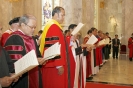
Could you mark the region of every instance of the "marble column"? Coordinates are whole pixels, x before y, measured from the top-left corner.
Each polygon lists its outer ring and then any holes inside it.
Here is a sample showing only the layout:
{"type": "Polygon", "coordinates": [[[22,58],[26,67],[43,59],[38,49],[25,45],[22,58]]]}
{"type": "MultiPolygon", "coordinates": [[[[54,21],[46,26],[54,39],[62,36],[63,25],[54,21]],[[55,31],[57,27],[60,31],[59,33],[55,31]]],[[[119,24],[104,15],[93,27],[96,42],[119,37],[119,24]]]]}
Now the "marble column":
{"type": "Polygon", "coordinates": [[[15,17],[22,16],[24,14],[30,14],[34,15],[37,19],[37,29],[35,30],[35,34],[40,30],[42,26],[41,25],[41,10],[42,12],[41,5],[41,0],[21,0],[17,2],[10,2],[7,0],[0,0],[0,13],[1,11],[0,18],[0,22],[2,23],[3,27],[3,32],[7,30],[8,28],[9,30],[9,27],[8,22],[15,17]]]}
{"type": "Polygon", "coordinates": [[[99,25],[100,23],[100,27],[99,29],[104,31],[102,32],[109,32],[111,37],[114,38],[114,35],[117,34],[118,34],[119,38],[121,35],[122,34],[124,33],[122,32],[124,29],[123,24],[124,23],[123,20],[122,16],[123,18],[123,13],[122,6],[123,2],[120,0],[104,0],[104,5],[105,3],[104,8],[101,8],[100,11],[100,17],[99,21],[100,19],[99,25]]]}
{"type": "Polygon", "coordinates": [[[125,37],[124,35],[125,39],[125,42],[127,45],[129,37],[131,37],[131,35],[133,32],[133,0],[124,0],[125,4],[125,15],[124,13],[125,17],[125,22],[124,20],[125,24],[125,29],[124,27],[125,33],[125,37]]]}
{"type": "Polygon", "coordinates": [[[94,19],[95,5],[94,7],[95,3],[95,0],[82,0],[82,21],[85,25],[81,31],[82,33],[82,38],[84,38],[84,37],[87,33],[88,30],[92,27],[94,27],[94,19]]]}
{"type": "Polygon", "coordinates": [[[65,19],[64,23],[65,25],[64,30],[67,30],[69,25],[72,24],[77,24],[82,21],[82,0],[66,0],[68,1],[64,0],[61,0],[61,5],[65,10],[65,19]]]}
{"type": "Polygon", "coordinates": [[[42,5],[41,1],[43,0],[25,0],[23,8],[24,10],[24,14],[30,14],[34,15],[37,19],[37,27],[35,31],[35,34],[37,34],[40,29],[41,31],[42,27],[42,17],[41,19],[42,15],[42,5]]]}

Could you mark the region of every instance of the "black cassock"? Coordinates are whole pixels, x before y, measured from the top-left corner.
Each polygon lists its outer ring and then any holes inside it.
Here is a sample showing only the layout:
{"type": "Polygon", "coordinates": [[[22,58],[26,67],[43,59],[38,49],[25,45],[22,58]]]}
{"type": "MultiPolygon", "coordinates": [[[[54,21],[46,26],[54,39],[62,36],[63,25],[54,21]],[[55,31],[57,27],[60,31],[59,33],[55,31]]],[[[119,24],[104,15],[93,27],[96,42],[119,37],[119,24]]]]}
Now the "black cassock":
{"type": "Polygon", "coordinates": [[[0,45],[0,78],[7,76],[10,76],[9,72],[10,73],[14,73],[13,64],[13,63],[8,54],[0,45]]]}
{"type": "Polygon", "coordinates": [[[10,73],[14,72],[13,65],[13,63],[8,54],[0,45],[0,78],[4,77],[5,76],[9,76],[9,72],[10,73]]]}

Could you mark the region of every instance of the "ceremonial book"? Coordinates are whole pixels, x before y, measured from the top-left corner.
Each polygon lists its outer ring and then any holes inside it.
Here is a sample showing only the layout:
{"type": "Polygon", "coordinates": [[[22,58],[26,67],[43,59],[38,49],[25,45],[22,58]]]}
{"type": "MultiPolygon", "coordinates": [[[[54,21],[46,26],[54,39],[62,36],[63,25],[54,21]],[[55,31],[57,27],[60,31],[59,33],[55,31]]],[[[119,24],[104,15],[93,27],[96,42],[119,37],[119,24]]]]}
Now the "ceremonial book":
{"type": "Polygon", "coordinates": [[[110,39],[108,38],[105,39],[105,44],[109,44],[110,39]]]}
{"type": "Polygon", "coordinates": [[[35,50],[32,50],[29,52],[20,59],[14,63],[15,71],[15,75],[11,77],[15,77],[20,76],[25,73],[39,65],[36,55],[35,50]]]}
{"type": "MultiPolygon", "coordinates": [[[[14,63],[15,69],[15,75],[11,77],[14,78],[20,76],[25,73],[39,65],[36,55],[35,50],[32,50],[29,52],[24,56],[20,59],[14,63]]],[[[56,43],[44,51],[44,57],[42,57],[46,59],[44,60],[48,60],[60,55],[60,51],[61,43],[60,45],[58,41],[57,43],[56,43]]]]}
{"type": "Polygon", "coordinates": [[[98,40],[94,35],[91,35],[91,36],[87,42],[85,43],[88,44],[92,44],[92,45],[96,43],[98,40]]]}
{"type": "Polygon", "coordinates": [[[71,34],[74,35],[78,33],[84,25],[83,23],[79,23],[75,29],[73,30],[71,34]]]}
{"type": "Polygon", "coordinates": [[[98,45],[104,45],[105,43],[105,39],[104,39],[100,41],[99,41],[98,45]]]}
{"type": "Polygon", "coordinates": [[[109,38],[105,38],[107,39],[102,39],[104,40],[99,41],[98,45],[111,44],[109,42],[109,38]]]}
{"type": "Polygon", "coordinates": [[[44,56],[45,60],[51,59],[55,57],[60,55],[60,53],[61,43],[60,45],[58,41],[57,43],[56,43],[44,51],[44,56]]]}

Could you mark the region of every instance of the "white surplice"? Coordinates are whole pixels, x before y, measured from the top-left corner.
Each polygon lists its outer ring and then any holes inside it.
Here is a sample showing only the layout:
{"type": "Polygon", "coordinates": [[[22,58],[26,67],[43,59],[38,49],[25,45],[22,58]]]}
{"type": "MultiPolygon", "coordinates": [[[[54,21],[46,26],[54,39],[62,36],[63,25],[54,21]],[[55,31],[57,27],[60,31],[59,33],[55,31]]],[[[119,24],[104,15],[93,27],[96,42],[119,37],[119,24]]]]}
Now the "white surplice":
{"type": "Polygon", "coordinates": [[[72,88],[78,88],[79,84],[79,77],[80,79],[80,88],[85,88],[86,82],[86,57],[84,56],[82,55],[84,54],[76,55],[75,50],[75,48],[77,48],[79,45],[79,42],[76,38],[76,40],[78,43],[78,45],[77,47],[77,43],[76,42],[73,42],[72,45],[72,49],[71,47],[74,58],[75,62],[75,74],[74,83],[74,87],[72,88]]]}

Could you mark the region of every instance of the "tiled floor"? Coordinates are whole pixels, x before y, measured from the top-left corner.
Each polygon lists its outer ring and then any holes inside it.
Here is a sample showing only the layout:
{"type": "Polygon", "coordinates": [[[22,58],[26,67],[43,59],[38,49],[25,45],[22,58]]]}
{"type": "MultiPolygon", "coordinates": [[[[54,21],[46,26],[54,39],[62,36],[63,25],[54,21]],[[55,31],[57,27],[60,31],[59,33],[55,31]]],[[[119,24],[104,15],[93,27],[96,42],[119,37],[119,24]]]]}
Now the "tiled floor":
{"type": "Polygon", "coordinates": [[[116,83],[123,84],[133,84],[133,60],[132,62],[128,60],[130,59],[127,58],[126,60],[124,56],[118,59],[114,59],[110,58],[103,66],[100,70],[100,71],[97,75],[93,76],[93,80],[91,81],[104,82],[116,83]]]}

